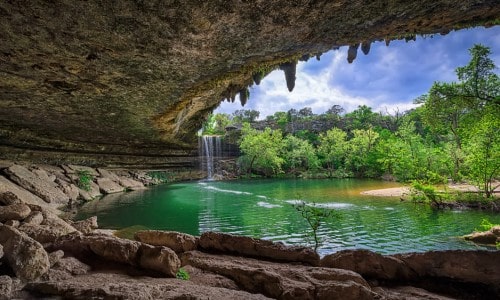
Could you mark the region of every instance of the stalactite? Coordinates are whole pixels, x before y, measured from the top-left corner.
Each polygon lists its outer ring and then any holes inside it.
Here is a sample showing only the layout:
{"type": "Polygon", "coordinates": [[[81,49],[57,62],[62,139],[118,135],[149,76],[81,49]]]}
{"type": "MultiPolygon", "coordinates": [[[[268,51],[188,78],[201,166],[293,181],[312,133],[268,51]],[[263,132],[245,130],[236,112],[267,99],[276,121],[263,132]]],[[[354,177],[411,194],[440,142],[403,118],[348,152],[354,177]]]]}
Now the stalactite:
{"type": "Polygon", "coordinates": [[[385,42],[386,46],[390,46],[389,45],[391,41],[391,39],[387,38],[386,37],[385,42]]]}
{"type": "Polygon", "coordinates": [[[308,61],[311,56],[310,54],[305,54],[298,60],[303,61],[308,61]]]}
{"type": "Polygon", "coordinates": [[[258,71],[257,73],[253,74],[252,78],[253,78],[254,83],[258,86],[263,78],[264,77],[262,72],[258,71]]]}
{"type": "Polygon", "coordinates": [[[356,58],[357,56],[357,52],[359,45],[360,44],[355,44],[357,45],[353,45],[349,46],[348,50],[348,54],[347,59],[348,63],[352,63],[356,58]]]}
{"type": "Polygon", "coordinates": [[[288,89],[290,92],[294,89],[296,77],[296,69],[297,61],[292,61],[294,62],[290,62],[284,63],[280,65],[280,69],[284,71],[285,75],[285,77],[288,89]]]}
{"type": "Polygon", "coordinates": [[[368,55],[369,52],[371,47],[371,42],[363,42],[361,45],[361,49],[364,54],[367,55],[368,55]]]}
{"type": "Polygon", "coordinates": [[[248,88],[243,88],[245,89],[240,90],[239,93],[240,100],[242,107],[244,107],[248,100],[250,94],[248,88]]]}

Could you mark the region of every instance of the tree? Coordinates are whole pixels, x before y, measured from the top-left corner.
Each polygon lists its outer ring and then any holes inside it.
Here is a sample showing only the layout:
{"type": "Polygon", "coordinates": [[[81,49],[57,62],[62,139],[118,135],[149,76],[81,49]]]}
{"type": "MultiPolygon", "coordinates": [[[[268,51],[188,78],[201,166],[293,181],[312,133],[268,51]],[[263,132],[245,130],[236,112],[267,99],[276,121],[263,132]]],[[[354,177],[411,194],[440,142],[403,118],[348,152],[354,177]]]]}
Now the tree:
{"type": "Polygon", "coordinates": [[[322,223],[331,218],[335,217],[339,218],[341,216],[332,209],[328,209],[322,208],[318,205],[314,203],[312,204],[307,204],[303,201],[301,201],[293,206],[301,215],[307,222],[312,231],[311,234],[314,240],[314,250],[316,253],[318,248],[321,243],[321,239],[318,235],[318,231],[322,223]]]}
{"type": "Polygon", "coordinates": [[[272,130],[268,127],[263,131],[259,131],[250,127],[249,123],[244,123],[242,129],[242,135],[240,143],[240,149],[243,154],[240,160],[241,164],[247,167],[247,173],[251,173],[253,169],[257,169],[267,176],[275,175],[281,172],[281,167],[284,162],[282,158],[279,155],[282,144],[282,134],[280,130],[272,130]]]}
{"type": "Polygon", "coordinates": [[[236,123],[251,123],[255,122],[258,118],[260,114],[260,112],[255,110],[236,110],[233,114],[233,121],[236,123]]]}
{"type": "Polygon", "coordinates": [[[318,148],[318,152],[321,156],[325,165],[326,165],[329,172],[329,177],[333,176],[334,171],[344,166],[348,151],[347,136],[346,132],[338,128],[334,128],[324,133],[320,133],[320,144],[318,148]]]}
{"type": "Polygon", "coordinates": [[[292,135],[288,135],[283,139],[283,143],[282,156],[284,160],[284,166],[294,174],[296,170],[301,169],[306,170],[311,169],[315,169],[319,167],[319,163],[318,159],[316,155],[316,151],[312,145],[307,141],[296,137],[292,135]]]}
{"type": "Polygon", "coordinates": [[[466,157],[466,163],[469,168],[468,176],[484,194],[488,198],[492,197],[494,191],[497,186],[493,186],[493,179],[500,177],[500,119],[498,110],[490,109],[471,129],[471,134],[465,145],[466,157]]]}
{"type": "Polygon", "coordinates": [[[359,176],[364,175],[370,164],[368,164],[371,152],[374,150],[375,143],[379,135],[378,133],[373,130],[374,129],[368,128],[370,129],[357,129],[353,130],[353,138],[349,139],[348,146],[349,155],[347,161],[347,165],[359,176]]]}
{"type": "Polygon", "coordinates": [[[298,116],[301,118],[308,118],[314,116],[314,113],[313,113],[311,108],[309,107],[304,107],[298,111],[298,116]]]}

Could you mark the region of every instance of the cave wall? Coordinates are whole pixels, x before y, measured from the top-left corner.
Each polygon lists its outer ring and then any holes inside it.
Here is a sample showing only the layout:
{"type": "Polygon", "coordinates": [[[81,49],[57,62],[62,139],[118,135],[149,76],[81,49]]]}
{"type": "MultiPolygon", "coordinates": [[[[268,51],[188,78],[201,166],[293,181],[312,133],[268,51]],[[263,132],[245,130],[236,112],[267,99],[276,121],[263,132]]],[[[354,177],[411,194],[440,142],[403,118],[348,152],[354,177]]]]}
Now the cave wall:
{"type": "Polygon", "coordinates": [[[208,114],[225,98],[229,98],[252,83],[252,76],[260,70],[272,68],[308,55],[320,54],[338,46],[367,44],[376,40],[412,37],[416,34],[445,33],[450,30],[473,26],[499,24],[500,2],[496,0],[471,1],[426,0],[418,1],[389,0],[383,1],[281,1],[230,1],[223,0],[205,1],[131,1],[83,1],[61,0],[57,1],[0,1],[0,158],[50,163],[76,163],[92,165],[121,165],[162,166],[176,168],[193,167],[197,150],[195,134],[208,114]]]}

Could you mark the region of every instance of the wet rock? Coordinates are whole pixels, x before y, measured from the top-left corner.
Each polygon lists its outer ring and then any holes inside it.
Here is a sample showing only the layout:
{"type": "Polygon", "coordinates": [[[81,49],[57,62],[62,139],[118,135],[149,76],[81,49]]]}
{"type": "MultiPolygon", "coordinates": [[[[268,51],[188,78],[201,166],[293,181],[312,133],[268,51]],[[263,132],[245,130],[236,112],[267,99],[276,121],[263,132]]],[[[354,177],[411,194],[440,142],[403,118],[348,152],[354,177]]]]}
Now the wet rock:
{"type": "Polygon", "coordinates": [[[97,178],[97,185],[98,185],[101,192],[105,194],[108,194],[122,192],[124,191],[124,187],[121,186],[117,183],[108,178],[97,178]]]}
{"type": "Polygon", "coordinates": [[[4,171],[9,177],[13,181],[22,187],[36,195],[48,203],[52,203],[62,205],[68,204],[69,197],[57,188],[55,183],[41,178],[24,167],[19,165],[13,165],[4,171]]]}
{"type": "Polygon", "coordinates": [[[73,222],[71,222],[71,224],[74,228],[83,233],[86,234],[92,233],[94,230],[98,228],[97,217],[98,216],[94,216],[87,219],[79,221],[73,222]]]}
{"type": "Polygon", "coordinates": [[[203,299],[238,300],[255,300],[270,299],[262,295],[252,294],[247,292],[222,288],[199,285],[186,281],[176,279],[172,279],[141,277],[129,277],[125,275],[115,274],[94,273],[70,278],[63,280],[43,282],[31,282],[27,284],[25,289],[41,295],[50,296],[58,296],[65,299],[129,299],[133,300],[180,299],[203,299]]]}
{"type": "Polygon", "coordinates": [[[258,257],[272,260],[292,262],[300,262],[309,264],[314,266],[319,265],[319,255],[310,248],[297,246],[287,246],[281,243],[276,243],[271,241],[249,238],[251,237],[238,236],[214,232],[204,232],[199,239],[199,246],[203,249],[208,250],[212,250],[254,257],[258,257]]]}
{"type": "Polygon", "coordinates": [[[24,219],[24,223],[30,224],[33,225],[40,225],[43,221],[43,214],[39,211],[32,211],[29,216],[24,219]]]}
{"type": "Polygon", "coordinates": [[[260,261],[255,259],[222,255],[213,255],[195,251],[182,253],[182,264],[192,266],[202,270],[207,271],[227,277],[235,281],[238,286],[251,293],[261,293],[269,297],[277,299],[373,299],[375,295],[367,283],[359,274],[346,270],[304,266],[260,261]]]}
{"type": "Polygon", "coordinates": [[[12,295],[13,287],[13,283],[12,278],[6,275],[1,275],[0,278],[0,300],[6,300],[11,299],[12,295]]]}
{"type": "Polygon", "coordinates": [[[360,274],[367,279],[401,280],[412,278],[415,278],[416,274],[399,259],[389,256],[385,256],[366,250],[345,250],[322,257],[320,265],[323,267],[336,268],[350,270],[360,274]]]}
{"type": "Polygon", "coordinates": [[[172,231],[146,230],[143,231],[137,231],[134,236],[136,240],[141,242],[156,246],[164,246],[170,248],[178,253],[187,251],[196,250],[198,242],[197,238],[191,235],[172,231]]]}
{"type": "Polygon", "coordinates": [[[30,215],[31,211],[31,210],[28,205],[22,204],[10,204],[12,205],[4,206],[0,206],[0,222],[5,222],[9,220],[17,220],[19,221],[24,219],[30,215]]]}
{"type": "Polygon", "coordinates": [[[0,193],[0,204],[3,205],[19,204],[22,203],[21,199],[19,199],[19,197],[13,193],[9,191],[5,192],[0,193]]]}
{"type": "Polygon", "coordinates": [[[35,280],[47,272],[50,266],[47,252],[44,249],[41,244],[18,230],[9,226],[0,226],[0,244],[2,244],[4,248],[5,256],[9,265],[19,279],[26,280],[35,280]]]}
{"type": "Polygon", "coordinates": [[[151,270],[157,271],[162,273],[169,277],[175,277],[177,272],[180,267],[180,261],[175,252],[169,248],[165,247],[156,247],[146,244],[142,244],[140,248],[139,266],[146,269],[151,270]]]}

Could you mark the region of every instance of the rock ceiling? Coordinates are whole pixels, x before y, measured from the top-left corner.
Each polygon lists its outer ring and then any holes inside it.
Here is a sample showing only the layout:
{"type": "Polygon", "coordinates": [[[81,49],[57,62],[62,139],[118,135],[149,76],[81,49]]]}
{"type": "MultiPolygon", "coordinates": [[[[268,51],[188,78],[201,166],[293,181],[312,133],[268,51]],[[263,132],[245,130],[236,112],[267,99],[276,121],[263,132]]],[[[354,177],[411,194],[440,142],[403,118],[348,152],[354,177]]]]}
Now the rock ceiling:
{"type": "Polygon", "coordinates": [[[357,50],[367,52],[372,41],[411,38],[418,34],[445,33],[451,30],[474,26],[491,26],[499,23],[500,4],[499,0],[427,0],[343,1],[295,0],[257,1],[229,0],[197,1],[190,0],[152,1],[78,1],[62,0],[58,1],[0,1],[0,158],[42,160],[47,162],[70,161],[92,164],[150,164],[183,166],[183,159],[195,154],[195,134],[206,116],[225,98],[231,99],[239,92],[244,97],[246,88],[270,70],[281,67],[289,77],[288,88],[292,89],[296,60],[320,54],[339,46],[350,45],[349,59],[354,59],[357,50]]]}

